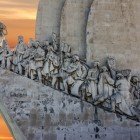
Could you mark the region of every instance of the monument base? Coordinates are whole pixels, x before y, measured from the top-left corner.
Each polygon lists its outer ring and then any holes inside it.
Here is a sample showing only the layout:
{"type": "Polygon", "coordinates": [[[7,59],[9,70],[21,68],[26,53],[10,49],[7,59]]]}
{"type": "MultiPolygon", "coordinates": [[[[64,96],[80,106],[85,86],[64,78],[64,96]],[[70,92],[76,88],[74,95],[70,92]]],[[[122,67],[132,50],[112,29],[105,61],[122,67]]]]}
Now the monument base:
{"type": "Polygon", "coordinates": [[[8,110],[10,115],[14,120],[17,124],[28,140],[77,140],[75,139],[86,140],[100,139],[103,140],[125,140],[123,139],[132,140],[139,140],[140,127],[140,123],[136,122],[125,117],[120,117],[115,114],[107,112],[99,108],[96,108],[92,105],[79,99],[63,93],[46,86],[39,83],[26,78],[27,77],[22,77],[16,74],[6,70],[0,69],[0,95],[8,110]]]}

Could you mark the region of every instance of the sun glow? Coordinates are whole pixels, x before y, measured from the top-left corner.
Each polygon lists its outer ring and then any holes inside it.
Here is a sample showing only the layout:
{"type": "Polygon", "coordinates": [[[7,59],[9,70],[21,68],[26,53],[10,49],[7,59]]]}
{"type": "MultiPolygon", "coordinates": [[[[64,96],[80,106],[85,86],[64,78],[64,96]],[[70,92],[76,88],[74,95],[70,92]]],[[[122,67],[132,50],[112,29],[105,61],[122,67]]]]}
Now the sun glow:
{"type": "Polygon", "coordinates": [[[0,114],[0,140],[14,140],[10,132],[10,131],[7,126],[2,116],[0,114]]]}
{"type": "Polygon", "coordinates": [[[23,35],[25,39],[26,43],[29,39],[30,38],[34,38],[35,36],[35,22],[37,9],[38,1],[40,0],[0,0],[0,21],[4,23],[7,27],[8,32],[8,36],[6,37],[11,48],[14,48],[16,44],[17,40],[17,36],[19,35],[23,35]]]}

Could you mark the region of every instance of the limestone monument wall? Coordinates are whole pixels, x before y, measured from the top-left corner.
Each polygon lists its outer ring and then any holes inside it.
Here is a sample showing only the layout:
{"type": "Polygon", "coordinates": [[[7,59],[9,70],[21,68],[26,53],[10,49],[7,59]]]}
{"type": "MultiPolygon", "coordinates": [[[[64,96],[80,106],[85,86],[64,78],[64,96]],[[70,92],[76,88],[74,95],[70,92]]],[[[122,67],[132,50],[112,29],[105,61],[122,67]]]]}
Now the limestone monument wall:
{"type": "Polygon", "coordinates": [[[52,32],[56,33],[58,36],[60,32],[60,25],[61,13],[65,0],[41,0],[39,3],[37,15],[36,28],[36,37],[37,39],[42,41],[43,40],[48,40],[46,39],[50,40],[51,39],[50,37],[52,34],[52,32]]]}
{"type": "Polygon", "coordinates": [[[6,108],[7,108],[11,118],[15,121],[18,126],[28,140],[89,140],[94,140],[98,139],[103,140],[139,140],[140,123],[129,119],[124,116],[121,120],[116,114],[106,111],[98,107],[97,108],[91,104],[83,101],[83,102],[79,99],[51,88],[22,76],[20,76],[7,70],[0,69],[0,96],[4,103],[6,108]]]}
{"type": "Polygon", "coordinates": [[[139,44],[140,46],[140,38],[139,40],[140,32],[140,1],[138,0],[77,0],[40,0],[38,11],[36,29],[36,39],[41,40],[50,39],[50,35],[53,31],[60,36],[61,41],[64,41],[71,45],[73,53],[79,54],[82,58],[86,59],[89,64],[94,60],[98,60],[102,62],[106,56],[114,56],[118,61],[120,68],[131,68],[134,72],[138,72],[140,65],[140,61],[138,61],[139,57],[140,49],[139,44]]]}
{"type": "Polygon", "coordinates": [[[66,42],[71,45],[73,53],[78,54],[81,58],[85,58],[86,56],[86,30],[88,17],[91,5],[93,1],[94,0],[76,0],[78,1],[72,0],[67,0],[64,7],[62,15],[61,24],[61,40],[66,42]]]}
{"type": "Polygon", "coordinates": [[[88,32],[87,37],[87,60],[89,64],[92,60],[104,60],[105,57],[110,56],[114,56],[119,63],[120,68],[131,68],[135,71],[139,71],[140,67],[139,54],[140,54],[139,39],[140,35],[139,28],[139,23],[140,15],[138,14],[140,11],[140,1],[132,0],[103,0],[97,1],[99,0],[94,0],[94,1],[91,7],[90,15],[88,20],[87,31],[88,32]]]}

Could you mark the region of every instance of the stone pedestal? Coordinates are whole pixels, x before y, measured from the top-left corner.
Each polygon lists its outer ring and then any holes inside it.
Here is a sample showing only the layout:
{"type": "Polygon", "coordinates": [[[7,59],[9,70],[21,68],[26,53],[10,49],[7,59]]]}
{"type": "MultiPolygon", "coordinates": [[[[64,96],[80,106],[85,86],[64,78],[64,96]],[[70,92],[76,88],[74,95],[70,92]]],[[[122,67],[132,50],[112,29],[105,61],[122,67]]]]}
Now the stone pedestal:
{"type": "Polygon", "coordinates": [[[26,78],[10,72],[5,70],[0,69],[0,96],[8,110],[10,115],[18,125],[21,130],[24,134],[28,140],[74,140],[78,139],[83,140],[91,140],[95,139],[106,140],[139,140],[140,127],[139,123],[129,119],[125,117],[120,118],[115,115],[117,114],[107,112],[100,108],[97,108],[97,111],[95,111],[95,107],[92,105],[83,101],[83,102],[79,99],[63,93],[50,88],[26,78]]]}

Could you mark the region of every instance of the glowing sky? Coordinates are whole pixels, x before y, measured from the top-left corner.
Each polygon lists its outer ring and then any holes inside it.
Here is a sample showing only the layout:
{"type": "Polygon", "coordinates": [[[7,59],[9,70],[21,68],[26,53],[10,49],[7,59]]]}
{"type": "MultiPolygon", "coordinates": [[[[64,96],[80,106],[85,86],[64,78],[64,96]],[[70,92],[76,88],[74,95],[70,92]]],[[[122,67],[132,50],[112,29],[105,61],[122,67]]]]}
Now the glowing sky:
{"type": "Polygon", "coordinates": [[[9,43],[11,47],[14,47],[17,41],[17,36],[19,35],[23,35],[25,38],[26,42],[31,37],[35,38],[34,37],[35,31],[35,22],[37,9],[38,1],[40,0],[0,0],[0,21],[4,23],[7,27],[8,31],[8,35],[7,38],[9,43]]]}
{"type": "Polygon", "coordinates": [[[0,140],[14,140],[6,124],[1,115],[0,116],[0,140]]]}

